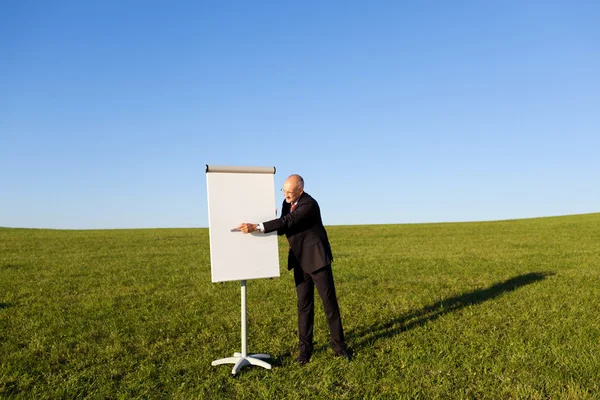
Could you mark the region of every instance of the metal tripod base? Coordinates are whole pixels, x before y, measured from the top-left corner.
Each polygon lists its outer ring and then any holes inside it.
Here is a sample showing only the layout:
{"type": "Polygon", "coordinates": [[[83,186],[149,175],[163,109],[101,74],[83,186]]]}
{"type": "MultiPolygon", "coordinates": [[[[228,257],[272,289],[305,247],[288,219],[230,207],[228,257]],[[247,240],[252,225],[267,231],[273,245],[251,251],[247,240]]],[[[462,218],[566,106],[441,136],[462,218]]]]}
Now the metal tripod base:
{"type": "Polygon", "coordinates": [[[247,350],[246,329],[247,331],[246,296],[246,280],[241,280],[241,346],[242,352],[235,352],[234,356],[213,361],[210,365],[214,366],[222,364],[234,364],[232,371],[232,375],[235,375],[243,366],[250,365],[260,366],[267,369],[271,369],[271,365],[260,359],[268,359],[272,357],[268,354],[254,354],[248,355],[247,350]]]}
{"type": "Polygon", "coordinates": [[[211,364],[213,366],[224,364],[234,364],[234,367],[232,369],[232,375],[236,375],[237,372],[243,367],[247,365],[251,365],[260,366],[267,369],[271,369],[271,365],[261,359],[268,359],[272,357],[268,354],[253,354],[244,356],[240,353],[236,352],[233,357],[225,358],[213,361],[211,364]]]}

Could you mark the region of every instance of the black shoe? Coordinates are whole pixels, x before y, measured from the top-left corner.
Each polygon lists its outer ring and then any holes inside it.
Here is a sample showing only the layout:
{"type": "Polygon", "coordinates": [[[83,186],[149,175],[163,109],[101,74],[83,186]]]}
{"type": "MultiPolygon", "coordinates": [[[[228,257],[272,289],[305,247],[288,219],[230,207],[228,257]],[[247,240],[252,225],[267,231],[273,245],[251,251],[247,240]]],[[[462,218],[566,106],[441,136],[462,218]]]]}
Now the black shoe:
{"type": "Polygon", "coordinates": [[[295,362],[301,365],[304,365],[308,363],[310,359],[310,356],[304,354],[300,354],[296,359],[295,362]]]}
{"type": "Polygon", "coordinates": [[[344,358],[349,362],[351,361],[352,357],[350,353],[346,350],[343,350],[335,352],[335,356],[344,358]]]}

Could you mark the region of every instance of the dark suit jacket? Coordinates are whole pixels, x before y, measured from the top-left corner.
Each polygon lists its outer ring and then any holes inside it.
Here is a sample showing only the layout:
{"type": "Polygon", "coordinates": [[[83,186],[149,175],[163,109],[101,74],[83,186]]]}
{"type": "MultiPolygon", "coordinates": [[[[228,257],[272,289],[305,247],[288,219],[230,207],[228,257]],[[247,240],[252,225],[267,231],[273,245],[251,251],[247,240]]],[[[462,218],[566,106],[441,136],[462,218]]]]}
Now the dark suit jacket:
{"type": "Polygon", "coordinates": [[[327,234],[322,222],[319,205],[308,193],[304,192],[298,200],[296,208],[290,213],[291,205],[284,200],[282,207],[282,217],[263,223],[265,233],[277,231],[278,235],[286,234],[290,247],[288,258],[288,270],[300,266],[305,273],[311,273],[330,264],[334,260],[327,234]]]}

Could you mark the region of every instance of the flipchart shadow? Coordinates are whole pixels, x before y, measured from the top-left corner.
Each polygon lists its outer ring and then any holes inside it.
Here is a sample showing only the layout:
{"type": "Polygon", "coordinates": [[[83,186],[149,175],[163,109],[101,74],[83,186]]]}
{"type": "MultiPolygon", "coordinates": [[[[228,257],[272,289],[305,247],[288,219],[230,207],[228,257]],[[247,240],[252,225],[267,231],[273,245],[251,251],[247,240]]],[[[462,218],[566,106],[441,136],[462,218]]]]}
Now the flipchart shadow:
{"type": "Polygon", "coordinates": [[[21,264],[9,263],[8,263],[0,266],[0,270],[8,270],[15,269],[19,269],[23,266],[21,264]]]}
{"type": "Polygon", "coordinates": [[[398,317],[388,321],[350,331],[346,335],[347,342],[353,349],[357,350],[381,339],[392,337],[400,333],[423,325],[449,313],[454,312],[465,307],[482,303],[525,286],[543,280],[548,276],[555,275],[551,272],[534,272],[517,276],[483,289],[479,289],[436,302],[421,309],[398,317]]]}

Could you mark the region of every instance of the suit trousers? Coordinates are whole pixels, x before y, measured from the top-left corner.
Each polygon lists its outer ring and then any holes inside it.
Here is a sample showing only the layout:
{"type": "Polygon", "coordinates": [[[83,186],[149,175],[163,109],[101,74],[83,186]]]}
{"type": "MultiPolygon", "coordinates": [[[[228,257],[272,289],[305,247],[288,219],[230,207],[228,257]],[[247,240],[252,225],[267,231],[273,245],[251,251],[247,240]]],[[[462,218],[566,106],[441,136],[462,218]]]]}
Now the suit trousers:
{"type": "Polygon", "coordinates": [[[327,321],[330,334],[330,344],[334,351],[338,352],[346,349],[346,347],[339,308],[336,295],[331,265],[330,264],[310,274],[306,273],[298,265],[294,269],[294,278],[296,287],[298,302],[298,321],[299,349],[301,354],[311,355],[313,350],[314,314],[314,286],[316,286],[322,301],[327,321]]]}

